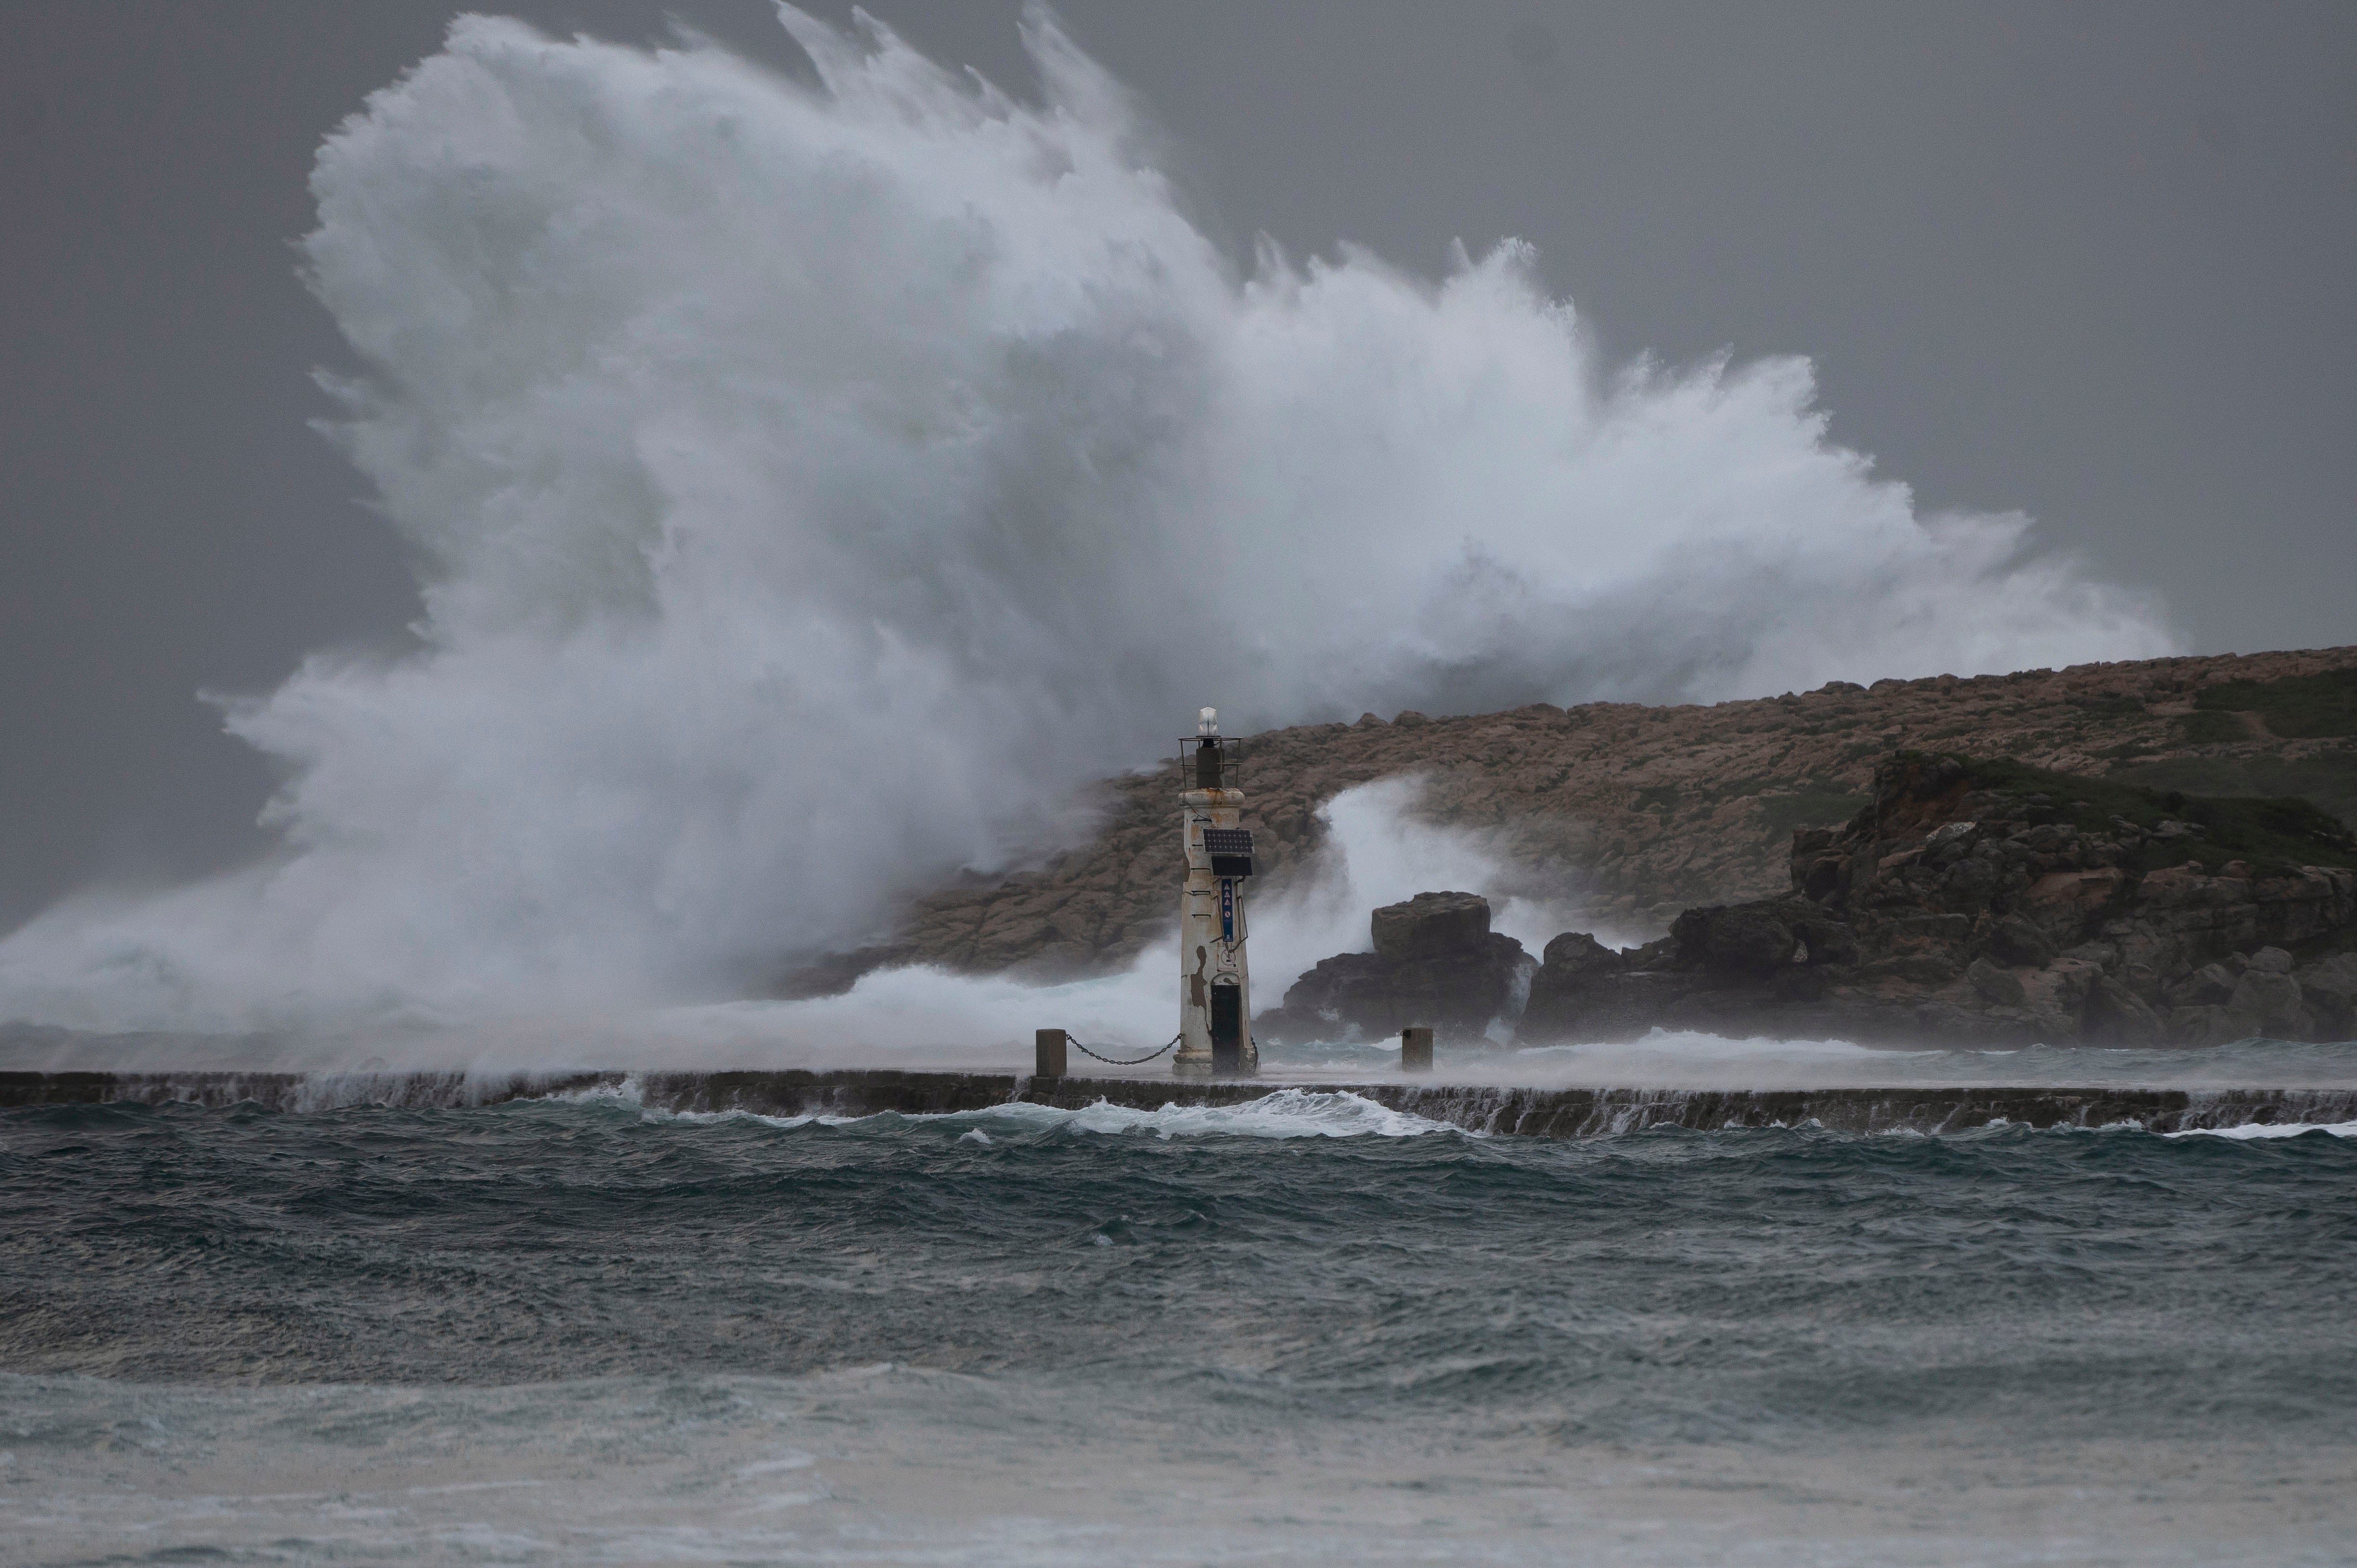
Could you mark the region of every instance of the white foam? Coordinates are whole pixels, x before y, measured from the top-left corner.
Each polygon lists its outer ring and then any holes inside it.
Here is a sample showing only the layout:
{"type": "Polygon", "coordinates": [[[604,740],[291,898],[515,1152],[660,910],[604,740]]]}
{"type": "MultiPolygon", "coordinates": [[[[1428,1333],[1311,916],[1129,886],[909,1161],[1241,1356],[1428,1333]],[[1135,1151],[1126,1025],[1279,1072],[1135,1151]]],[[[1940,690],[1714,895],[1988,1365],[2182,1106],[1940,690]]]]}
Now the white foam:
{"type": "MultiPolygon", "coordinates": [[[[1151,1112],[1118,1106],[1101,1101],[1084,1110],[1051,1112],[1068,1125],[1089,1133],[1114,1134],[1145,1132],[1165,1139],[1218,1134],[1274,1139],[1368,1136],[1396,1138],[1462,1132],[1451,1124],[1397,1111],[1351,1092],[1285,1089],[1232,1106],[1166,1104],[1151,1112]]],[[[1048,1108],[1026,1106],[1027,1117],[1048,1108]]]]}
{"type": "Polygon", "coordinates": [[[2289,1138],[2319,1132],[2337,1137],[2357,1138],[2357,1121],[2328,1124],[2306,1122],[2265,1124],[2250,1123],[2217,1128],[2190,1128],[2164,1133],[2168,1138],[2211,1137],[2246,1141],[2289,1138]]]}
{"type": "Polygon", "coordinates": [[[644,1104],[643,1083],[640,1074],[630,1073],[618,1082],[555,1092],[533,1098],[545,1102],[607,1106],[636,1112],[641,1122],[705,1125],[748,1122],[782,1129],[797,1128],[823,1121],[842,1122],[849,1118],[824,1118],[814,1115],[776,1116],[737,1108],[715,1112],[682,1111],[644,1104]]]}
{"type": "Polygon", "coordinates": [[[1592,1086],[1684,1088],[1752,1088],[1868,1081],[1908,1077],[1920,1053],[1892,1052],[1836,1038],[1738,1036],[1655,1027],[1635,1041],[1523,1047],[1462,1069],[1450,1063],[1451,1076],[1478,1076],[1481,1080],[1539,1087],[1592,1086]]]}
{"type": "Polygon", "coordinates": [[[789,1131],[814,1125],[837,1128],[886,1121],[963,1127],[959,1142],[990,1146],[996,1140],[978,1122],[1037,1132],[1063,1128],[1100,1134],[1149,1133],[1164,1139],[1220,1134],[1275,1139],[1364,1136],[1404,1137],[1463,1131],[1453,1125],[1388,1108],[1352,1091],[1279,1088],[1236,1105],[1185,1105],[1170,1101],[1152,1110],[1115,1105],[1102,1098],[1085,1108],[1072,1109],[1017,1101],[974,1111],[909,1113],[887,1111],[866,1115],[817,1113],[780,1116],[734,1108],[716,1112],[678,1111],[643,1105],[637,1076],[621,1083],[551,1094],[544,1098],[560,1103],[604,1104],[636,1110],[646,1122],[707,1125],[748,1122],[789,1131]]]}
{"type": "Polygon", "coordinates": [[[989,1144],[994,1139],[976,1122],[1037,1133],[1063,1128],[1103,1136],[1144,1133],[1165,1139],[1222,1135],[1283,1140],[1310,1137],[1408,1137],[1462,1131],[1450,1124],[1393,1110],[1353,1092],[1278,1089],[1247,1101],[1230,1106],[1166,1103],[1153,1110],[1115,1105],[1103,1099],[1078,1110],[1017,1101],[978,1111],[909,1114],[884,1112],[866,1117],[820,1115],[791,1118],[760,1117],[750,1112],[688,1113],[649,1112],[650,1119],[707,1123],[738,1116],[783,1127],[844,1127],[889,1118],[899,1122],[967,1127],[959,1140],[989,1144]]]}
{"type": "Polygon", "coordinates": [[[534,1098],[553,1102],[605,1105],[637,1110],[643,1110],[643,1086],[640,1075],[629,1072],[617,1081],[597,1083],[583,1088],[561,1090],[534,1098]]]}
{"type": "Polygon", "coordinates": [[[1518,1058],[1535,1064],[1644,1060],[1717,1066],[1766,1062],[1847,1063],[1892,1061],[1893,1053],[1832,1037],[1782,1037],[1758,1036],[1723,1036],[1690,1030],[1655,1027],[1635,1042],[1620,1044],[1576,1044],[1527,1047],[1514,1053],[1518,1058]]]}
{"type": "MultiPolygon", "coordinates": [[[[1187,1105],[1169,1101],[1153,1110],[1117,1105],[1102,1099],[1079,1110],[1016,1101],[984,1110],[918,1114],[877,1113],[909,1122],[964,1125],[981,1122],[1038,1133],[1063,1129],[1104,1135],[1144,1133],[1165,1139],[1223,1135],[1284,1140],[1308,1137],[1408,1137],[1463,1131],[1450,1124],[1393,1110],[1353,1092],[1283,1088],[1235,1105],[1187,1105]]],[[[855,1124],[876,1117],[818,1116],[801,1120],[832,1127],[855,1124]]],[[[959,1141],[993,1142],[980,1127],[972,1127],[959,1141]]]]}

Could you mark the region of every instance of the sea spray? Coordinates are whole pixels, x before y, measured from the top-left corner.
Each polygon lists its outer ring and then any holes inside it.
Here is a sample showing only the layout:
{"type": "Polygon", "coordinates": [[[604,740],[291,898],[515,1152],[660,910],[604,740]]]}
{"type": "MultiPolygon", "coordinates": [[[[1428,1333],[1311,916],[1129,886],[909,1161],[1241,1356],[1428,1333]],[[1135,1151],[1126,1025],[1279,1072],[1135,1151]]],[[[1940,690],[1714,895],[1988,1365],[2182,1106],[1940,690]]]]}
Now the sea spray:
{"type": "Polygon", "coordinates": [[[647,51],[462,16],[439,52],[373,97],[321,147],[305,273],[359,357],[334,433],[421,565],[420,649],[389,662],[320,653],[274,692],[228,704],[227,724],[286,778],[267,812],[285,845],[265,865],[165,894],[76,898],[0,943],[0,1016],[100,1027],[316,1028],[629,1009],[737,994],[775,963],[878,936],[906,896],[952,872],[1012,869],[1089,830],[1071,787],[1162,755],[1178,719],[1212,699],[1243,728],[1412,707],[1439,712],[1598,697],[1710,699],[1856,679],[2149,656],[2172,645],[2152,605],[2029,549],[2018,515],[1916,516],[1909,491],[1829,441],[1804,360],[1608,367],[1511,240],[1427,281],[1356,250],[1297,263],[1265,248],[1245,270],[1204,238],[1145,155],[1123,91],[1039,13],[1024,23],[1041,91],[1030,103],[941,69],[876,24],[850,38],[787,9],[817,80],[782,78],[702,41],[647,51]]]}

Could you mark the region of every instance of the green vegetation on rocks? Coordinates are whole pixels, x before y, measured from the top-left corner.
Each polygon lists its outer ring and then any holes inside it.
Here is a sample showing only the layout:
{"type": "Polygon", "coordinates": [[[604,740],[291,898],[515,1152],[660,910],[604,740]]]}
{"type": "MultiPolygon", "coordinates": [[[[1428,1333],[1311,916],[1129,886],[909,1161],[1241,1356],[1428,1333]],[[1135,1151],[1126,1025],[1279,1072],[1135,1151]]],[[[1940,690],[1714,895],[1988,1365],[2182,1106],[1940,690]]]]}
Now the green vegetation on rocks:
{"type": "Polygon", "coordinates": [[[2185,756],[2115,768],[2105,778],[2155,790],[2222,797],[2299,797],[2348,824],[2357,827],[2357,747],[2339,746],[2290,757],[2273,752],[2243,751],[2230,755],[2185,756]]]}
{"type": "Polygon", "coordinates": [[[1789,890],[1777,897],[1684,910],[1663,941],[1614,952],[1577,930],[1550,940],[1517,1027],[1524,1041],[1636,1039],[1653,1028],[1903,1044],[2209,1046],[2255,1036],[2313,1041],[2347,1039],[2357,1026],[2357,843],[2339,821],[2301,799],[2201,798],[2131,787],[2007,759],[1902,749],[1877,768],[1873,802],[1840,829],[1802,829],[1792,840],[1789,890]]]}
{"type": "Polygon", "coordinates": [[[2205,797],[2066,774],[2007,758],[1978,758],[1947,754],[1906,753],[1908,759],[1946,754],[1964,768],[1967,787],[2042,802],[2029,807],[2030,822],[2062,822],[2087,834],[2116,835],[2124,824],[2144,837],[2131,867],[2139,872],[2195,860],[2211,872],[2242,860],[2258,875],[2292,870],[2303,865],[2357,866],[2357,843],[2347,824],[2303,798],[2205,797]],[[2165,826],[2174,822],[2200,830],[2193,834],[2169,834],[2165,826]]]}
{"type": "Polygon", "coordinates": [[[2255,714],[2270,734],[2284,740],[2357,736],[2357,670],[2343,669],[2267,681],[2231,680],[2208,686],[2199,693],[2194,703],[2199,714],[2255,714]]]}

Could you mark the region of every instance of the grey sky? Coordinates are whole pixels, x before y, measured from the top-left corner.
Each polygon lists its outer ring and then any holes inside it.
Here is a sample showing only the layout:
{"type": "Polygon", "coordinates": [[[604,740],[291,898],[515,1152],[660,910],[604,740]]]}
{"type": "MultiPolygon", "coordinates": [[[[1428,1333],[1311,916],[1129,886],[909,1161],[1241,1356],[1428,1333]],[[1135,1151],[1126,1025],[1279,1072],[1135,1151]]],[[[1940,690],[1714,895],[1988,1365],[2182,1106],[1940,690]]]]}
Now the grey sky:
{"type": "MultiPolygon", "coordinates": [[[[2022,508],[2107,577],[2163,591],[2192,648],[2201,651],[2357,642],[2351,360],[2357,342],[2357,10],[2343,5],[1667,5],[1089,4],[1060,8],[1076,38],[1137,91],[1170,139],[1171,166],[1209,225],[1241,254],[1262,231],[1300,254],[1353,240],[1415,270],[1438,271],[1449,242],[1523,236],[1614,355],[1803,352],[1816,359],[1834,431],[1937,507],[2022,508]]],[[[86,879],[176,876],[253,853],[268,776],[195,693],[265,688],[311,648],[397,644],[416,603],[402,558],[349,469],[305,424],[326,409],[307,372],[343,360],[332,325],[296,282],[289,242],[310,225],[305,178],[319,136],[436,43],[451,7],[394,0],[336,5],[16,0],[0,24],[0,323],[9,370],[0,472],[0,926],[86,879]]],[[[496,6],[554,28],[649,39],[674,16],[791,70],[796,59],[762,0],[702,0],[663,7],[602,2],[496,6]]],[[[884,18],[929,51],[1028,91],[1012,0],[877,0],[884,18]]]]}

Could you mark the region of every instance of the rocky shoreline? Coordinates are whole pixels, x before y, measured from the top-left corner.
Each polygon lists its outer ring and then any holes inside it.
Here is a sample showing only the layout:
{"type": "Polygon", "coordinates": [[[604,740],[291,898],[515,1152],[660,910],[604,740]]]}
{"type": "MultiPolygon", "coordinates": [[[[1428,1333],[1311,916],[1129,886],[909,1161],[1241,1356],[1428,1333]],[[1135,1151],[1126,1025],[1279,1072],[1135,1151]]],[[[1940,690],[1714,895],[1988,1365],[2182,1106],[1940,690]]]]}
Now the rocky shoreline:
{"type": "MultiPolygon", "coordinates": [[[[1343,789],[1389,777],[1419,779],[1418,817],[1469,834],[1529,884],[1513,891],[1579,907],[1597,930],[1657,934],[1684,908],[1776,897],[1787,882],[1787,850],[1795,828],[1838,827],[1867,802],[1875,764],[1899,748],[1972,750],[2084,779],[2216,796],[2298,796],[2345,820],[2357,820],[2357,647],[2100,664],[1994,675],[1829,683],[1814,691],[1700,706],[1603,702],[1433,719],[1415,713],[1271,731],[1243,742],[1243,780],[1265,897],[1314,865],[1324,836],[1319,809],[1343,789]]],[[[1075,803],[1071,842],[1017,875],[968,877],[918,897],[898,928],[860,950],[793,965],[758,986],[764,994],[807,995],[844,991],[868,969],[910,963],[1049,978],[1117,971],[1168,929],[1179,875],[1168,770],[1106,779],[1075,803]]]]}
{"type": "Polygon", "coordinates": [[[1842,828],[1801,829],[1792,835],[1789,891],[1779,897],[1686,908],[1660,941],[1616,951],[1581,931],[1551,940],[1519,996],[1501,979],[1530,965],[1518,945],[1487,931],[1487,905],[1467,894],[1431,895],[1380,914],[1394,929],[1390,950],[1331,958],[1306,975],[1260,1026],[1272,1040],[1351,1030],[1371,1037],[1411,1022],[1432,1024],[1460,1041],[1483,1036],[1525,1044],[1632,1040],[1656,1027],[1897,1045],[2021,1046],[2038,1043],[2196,1047],[2255,1036],[2309,1042],[2357,1035],[2357,841],[2340,822],[2302,800],[2203,798],[2106,784],[2011,762],[1903,751],[1877,768],[1871,801],[1842,828]],[[1451,925],[1430,919],[1413,958],[1397,932],[1419,906],[1450,912],[1451,925]]]}

